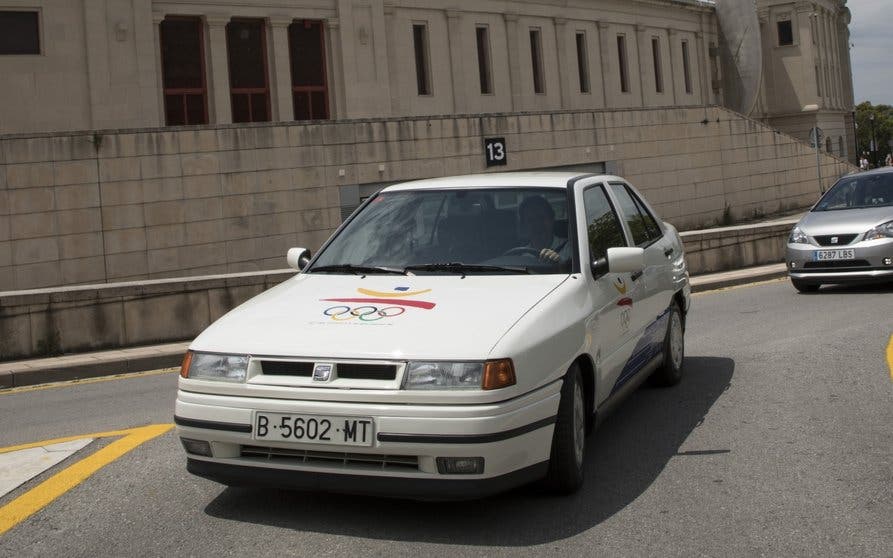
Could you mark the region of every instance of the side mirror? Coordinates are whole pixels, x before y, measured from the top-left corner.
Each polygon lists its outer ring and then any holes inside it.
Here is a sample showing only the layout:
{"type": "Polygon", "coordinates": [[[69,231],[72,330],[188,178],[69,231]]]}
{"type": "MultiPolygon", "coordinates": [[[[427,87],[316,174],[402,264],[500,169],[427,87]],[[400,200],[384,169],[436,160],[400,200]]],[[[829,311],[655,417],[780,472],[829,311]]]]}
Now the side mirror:
{"type": "Polygon", "coordinates": [[[300,271],[307,267],[310,261],[311,256],[311,252],[304,248],[297,247],[295,248],[290,248],[287,253],[287,262],[290,267],[298,271],[300,271]]]}
{"type": "Polygon", "coordinates": [[[592,262],[591,267],[593,275],[597,278],[607,273],[634,273],[643,271],[645,267],[644,254],[644,249],[635,247],[617,247],[613,248],[608,248],[606,257],[592,262]]]}

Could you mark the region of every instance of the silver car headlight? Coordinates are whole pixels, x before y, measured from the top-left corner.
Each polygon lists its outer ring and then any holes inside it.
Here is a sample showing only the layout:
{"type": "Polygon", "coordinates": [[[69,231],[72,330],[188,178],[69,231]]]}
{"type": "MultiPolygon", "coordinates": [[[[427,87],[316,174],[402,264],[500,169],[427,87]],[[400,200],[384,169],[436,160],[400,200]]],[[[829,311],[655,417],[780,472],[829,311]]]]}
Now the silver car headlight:
{"type": "Polygon", "coordinates": [[[402,388],[410,390],[489,390],[507,387],[516,383],[513,365],[511,359],[501,359],[483,362],[431,362],[415,361],[407,363],[406,371],[402,388]]]}
{"type": "Polygon", "coordinates": [[[800,226],[795,226],[792,230],[788,239],[788,243],[797,243],[808,244],[809,240],[808,236],[798,227],[800,226]]]}
{"type": "Polygon", "coordinates": [[[887,238],[893,238],[893,221],[891,221],[880,225],[868,231],[865,235],[864,240],[871,240],[887,238]]]}
{"type": "Polygon", "coordinates": [[[190,352],[185,356],[180,375],[185,378],[231,382],[244,382],[247,376],[249,357],[245,356],[190,352]]]}

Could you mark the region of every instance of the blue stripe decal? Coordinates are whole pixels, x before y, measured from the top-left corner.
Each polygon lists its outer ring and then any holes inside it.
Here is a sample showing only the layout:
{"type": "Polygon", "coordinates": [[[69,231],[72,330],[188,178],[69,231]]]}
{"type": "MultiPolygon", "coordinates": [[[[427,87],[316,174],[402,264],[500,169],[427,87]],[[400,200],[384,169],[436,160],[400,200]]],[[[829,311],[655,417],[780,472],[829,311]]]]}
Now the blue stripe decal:
{"type": "Polygon", "coordinates": [[[655,357],[661,353],[669,316],[669,309],[659,316],[649,325],[635,347],[611,391],[611,396],[616,392],[639,372],[655,357]]]}

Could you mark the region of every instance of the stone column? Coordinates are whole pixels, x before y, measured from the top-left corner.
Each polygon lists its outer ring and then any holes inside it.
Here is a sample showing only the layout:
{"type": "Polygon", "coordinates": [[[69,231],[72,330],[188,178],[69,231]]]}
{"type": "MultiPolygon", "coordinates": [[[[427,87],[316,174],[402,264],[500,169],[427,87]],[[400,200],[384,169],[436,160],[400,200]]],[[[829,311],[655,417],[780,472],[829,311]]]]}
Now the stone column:
{"type": "Polygon", "coordinates": [[[818,46],[817,51],[819,55],[819,64],[823,93],[823,109],[831,105],[832,94],[829,77],[827,51],[827,44],[828,42],[821,9],[816,7],[814,13],[814,19],[818,40],[818,46]]]}
{"type": "Polygon", "coordinates": [[[228,14],[218,14],[205,15],[205,20],[208,28],[209,62],[208,68],[209,72],[208,80],[211,117],[209,122],[217,124],[227,124],[232,123],[232,113],[230,84],[228,68],[228,54],[226,36],[226,26],[232,17],[228,14]]]}
{"type": "Polygon", "coordinates": [[[709,69],[707,59],[707,55],[704,37],[704,33],[700,31],[695,33],[696,58],[699,76],[699,100],[700,104],[709,104],[710,100],[710,96],[709,69]]]}
{"type": "Polygon", "coordinates": [[[512,104],[511,109],[513,112],[521,110],[522,100],[522,86],[520,74],[519,30],[518,21],[518,15],[513,13],[505,13],[504,18],[506,23],[507,53],[509,65],[509,72],[512,104]]]}
{"type": "Polygon", "coordinates": [[[646,97],[646,65],[644,62],[646,59],[646,36],[647,28],[643,25],[635,25],[636,46],[639,82],[639,88],[640,106],[647,106],[646,97]]]}
{"type": "Polygon", "coordinates": [[[609,39],[608,35],[610,26],[607,22],[599,21],[597,24],[601,66],[604,107],[609,108],[615,106],[611,101],[615,93],[612,77],[613,73],[611,70],[609,50],[609,39]]]}
{"type": "Polygon", "coordinates": [[[270,86],[272,111],[271,121],[291,121],[295,119],[292,89],[288,27],[293,22],[293,18],[283,15],[276,15],[268,18],[268,24],[271,30],[271,48],[268,56],[271,80],[270,86]]]}
{"type": "Polygon", "coordinates": [[[166,114],[164,96],[163,73],[161,54],[161,38],[160,23],[164,20],[165,14],[158,12],[152,12],[153,28],[153,34],[155,50],[154,58],[156,71],[156,97],[160,114],[160,121],[157,125],[162,126],[166,125],[166,114]]]}
{"type": "Polygon", "coordinates": [[[556,42],[556,52],[558,65],[561,108],[566,110],[571,108],[571,98],[570,94],[573,89],[572,80],[573,68],[577,68],[577,60],[572,61],[568,55],[567,44],[567,19],[563,18],[553,18],[556,42]]]}
{"type": "Polygon", "coordinates": [[[455,114],[464,114],[468,112],[465,75],[462,51],[462,19],[460,10],[448,9],[446,13],[448,25],[448,36],[453,104],[455,114]]]}
{"type": "Polygon", "coordinates": [[[332,119],[343,118],[346,113],[344,75],[344,66],[341,42],[340,21],[336,18],[326,20],[327,39],[329,46],[329,50],[327,74],[331,106],[330,115],[332,119]]]}
{"type": "Polygon", "coordinates": [[[674,50],[674,45],[678,37],[678,32],[674,29],[668,29],[668,47],[669,69],[669,79],[665,79],[665,86],[669,86],[671,95],[671,102],[674,107],[677,103],[676,79],[676,70],[674,50]]]}
{"type": "MultiPolygon", "coordinates": [[[[812,24],[812,3],[800,0],[796,5],[795,10],[798,25],[800,46],[804,67],[804,77],[811,74],[815,75],[815,81],[812,87],[817,87],[820,82],[820,74],[813,74],[813,69],[819,69],[818,39],[814,34],[815,27],[812,24]]],[[[815,92],[815,103],[821,106],[822,100],[820,93],[817,89],[815,92]]],[[[811,104],[807,99],[800,99],[800,104],[804,105],[811,104]]]]}
{"type": "Polygon", "coordinates": [[[842,95],[841,70],[839,51],[839,37],[835,30],[836,25],[835,23],[836,15],[828,11],[827,16],[827,25],[829,40],[829,47],[831,51],[832,69],[832,74],[834,86],[834,104],[835,108],[843,108],[842,95]]]}

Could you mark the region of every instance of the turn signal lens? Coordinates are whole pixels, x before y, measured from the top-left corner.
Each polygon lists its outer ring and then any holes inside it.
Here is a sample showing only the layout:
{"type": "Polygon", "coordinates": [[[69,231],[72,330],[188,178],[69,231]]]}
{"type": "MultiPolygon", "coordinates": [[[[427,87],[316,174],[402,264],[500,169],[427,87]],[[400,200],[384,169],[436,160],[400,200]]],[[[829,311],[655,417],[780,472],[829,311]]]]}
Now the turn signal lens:
{"type": "Polygon", "coordinates": [[[482,385],[482,390],[493,390],[508,387],[516,383],[516,379],[512,361],[509,359],[499,359],[501,360],[487,361],[484,365],[484,371],[482,385]]]}
{"type": "Polygon", "coordinates": [[[183,378],[188,378],[189,370],[191,363],[193,355],[193,351],[187,351],[183,359],[181,366],[180,376],[183,378]]]}

